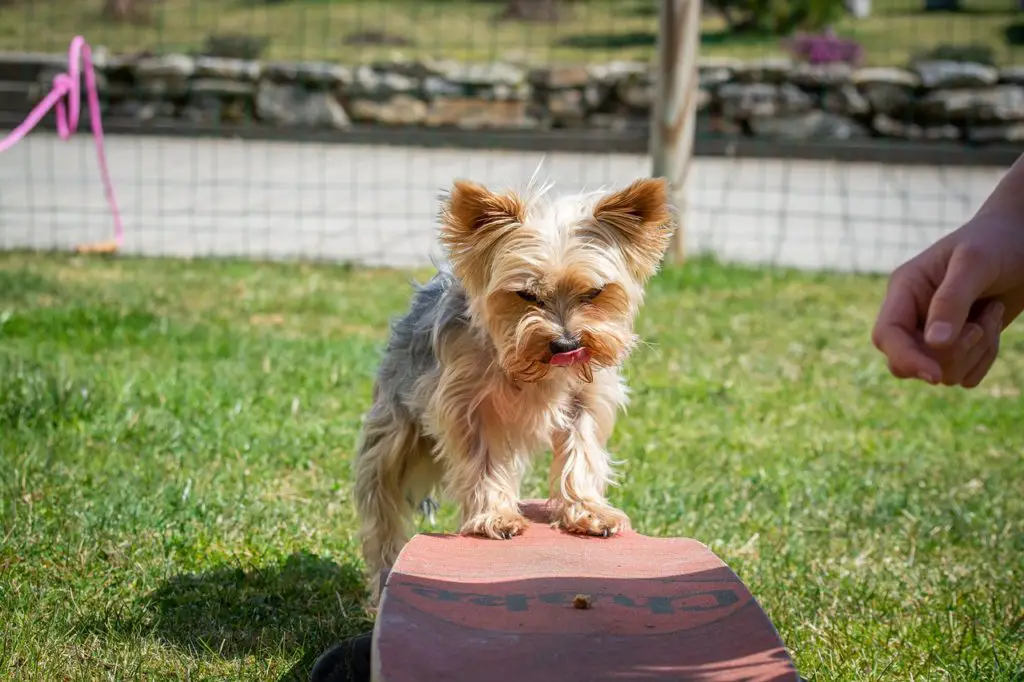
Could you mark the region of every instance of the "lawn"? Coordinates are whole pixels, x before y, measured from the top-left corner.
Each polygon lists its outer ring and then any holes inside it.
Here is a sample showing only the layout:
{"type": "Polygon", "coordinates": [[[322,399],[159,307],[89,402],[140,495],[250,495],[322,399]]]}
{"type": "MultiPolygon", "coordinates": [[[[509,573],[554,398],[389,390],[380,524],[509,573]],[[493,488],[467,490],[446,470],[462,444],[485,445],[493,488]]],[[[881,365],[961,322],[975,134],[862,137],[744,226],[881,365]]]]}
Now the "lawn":
{"type": "MultiPolygon", "coordinates": [[[[618,59],[648,59],[653,56],[657,19],[655,0],[581,0],[569,3],[571,14],[556,24],[527,24],[494,20],[502,5],[498,2],[455,0],[169,0],[142,3],[150,10],[149,20],[141,24],[114,25],[101,17],[102,0],[8,0],[0,3],[0,49],[63,52],[71,36],[81,32],[94,44],[108,45],[114,51],[154,50],[158,52],[199,50],[210,33],[251,35],[270,39],[266,57],[276,59],[325,59],[352,63],[402,54],[408,57],[443,57],[467,60],[523,59],[535,62],[588,62],[618,59]],[[369,32],[383,33],[398,43],[366,45],[351,42],[369,32]]],[[[964,0],[964,13],[923,13],[923,0],[875,0],[873,15],[866,19],[843,18],[835,27],[838,32],[862,41],[870,64],[903,64],[915,52],[943,43],[992,45],[1001,63],[1024,61],[1024,47],[1007,43],[1006,30],[1014,24],[1019,38],[1024,26],[1014,0],[964,0]]],[[[702,53],[708,56],[756,57],[782,53],[777,37],[739,37],[727,34],[720,20],[710,15],[705,21],[702,53]]]]}
{"type": "MultiPolygon", "coordinates": [[[[350,459],[389,319],[405,306],[409,273],[318,265],[89,258],[5,253],[0,256],[0,626],[0,680],[163,679],[274,680],[307,673],[313,657],[338,638],[367,628],[350,492],[350,459]]],[[[1021,427],[1024,333],[1011,331],[993,376],[975,392],[939,389],[891,380],[867,336],[885,282],[875,278],[747,269],[697,261],[657,277],[639,327],[648,342],[628,364],[635,402],[614,435],[613,450],[624,461],[622,486],[611,493],[644,534],[690,536],[706,542],[739,573],[770,615],[808,680],[1023,680],[1024,670],[1024,431],[1021,427]]],[[[543,494],[541,466],[523,492],[543,494]]],[[[452,529],[452,508],[441,519],[452,529]]]]}

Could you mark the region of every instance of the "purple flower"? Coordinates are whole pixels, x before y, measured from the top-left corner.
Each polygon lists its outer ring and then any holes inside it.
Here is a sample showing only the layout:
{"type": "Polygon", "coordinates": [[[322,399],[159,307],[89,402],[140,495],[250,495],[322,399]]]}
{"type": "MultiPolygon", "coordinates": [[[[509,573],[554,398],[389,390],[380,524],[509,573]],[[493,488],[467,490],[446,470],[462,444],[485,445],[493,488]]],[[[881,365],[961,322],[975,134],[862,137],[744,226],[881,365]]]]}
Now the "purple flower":
{"type": "Polygon", "coordinates": [[[860,44],[855,41],[842,38],[834,34],[830,29],[820,34],[799,33],[784,42],[784,46],[795,59],[813,64],[846,63],[855,66],[861,63],[863,56],[863,50],[860,44]]]}

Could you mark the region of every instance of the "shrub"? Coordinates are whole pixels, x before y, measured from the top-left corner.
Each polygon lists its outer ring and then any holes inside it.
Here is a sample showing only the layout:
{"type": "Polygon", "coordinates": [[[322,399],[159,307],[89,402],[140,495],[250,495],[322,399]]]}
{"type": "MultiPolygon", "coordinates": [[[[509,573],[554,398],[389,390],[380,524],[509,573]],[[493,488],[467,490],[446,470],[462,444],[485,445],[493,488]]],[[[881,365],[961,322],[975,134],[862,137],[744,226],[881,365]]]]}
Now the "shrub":
{"type": "Polygon", "coordinates": [[[922,61],[937,60],[961,62],[973,62],[993,66],[996,62],[994,49],[990,45],[978,44],[952,45],[947,44],[941,44],[918,54],[912,61],[922,61]]]}
{"type": "Polygon", "coordinates": [[[786,35],[797,29],[820,30],[830,24],[843,15],[845,8],[843,0],[708,0],[709,6],[723,17],[732,31],[745,32],[762,32],[777,35],[786,35]]]}

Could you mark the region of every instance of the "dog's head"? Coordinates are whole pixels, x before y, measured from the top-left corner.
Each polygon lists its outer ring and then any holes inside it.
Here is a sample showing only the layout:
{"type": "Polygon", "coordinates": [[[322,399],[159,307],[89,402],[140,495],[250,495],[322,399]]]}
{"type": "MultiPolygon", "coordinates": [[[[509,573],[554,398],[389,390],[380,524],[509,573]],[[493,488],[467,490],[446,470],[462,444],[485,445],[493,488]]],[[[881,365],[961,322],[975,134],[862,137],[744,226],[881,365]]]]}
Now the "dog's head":
{"type": "Polygon", "coordinates": [[[454,272],[468,293],[471,317],[491,337],[505,373],[518,381],[533,382],[548,376],[554,368],[565,367],[590,382],[593,368],[621,364],[634,345],[633,321],[642,302],[645,282],[656,272],[670,239],[672,219],[664,180],[642,179],[616,192],[585,194],[550,200],[543,196],[528,201],[513,193],[497,193],[471,182],[457,180],[442,208],[441,236],[454,272]]]}

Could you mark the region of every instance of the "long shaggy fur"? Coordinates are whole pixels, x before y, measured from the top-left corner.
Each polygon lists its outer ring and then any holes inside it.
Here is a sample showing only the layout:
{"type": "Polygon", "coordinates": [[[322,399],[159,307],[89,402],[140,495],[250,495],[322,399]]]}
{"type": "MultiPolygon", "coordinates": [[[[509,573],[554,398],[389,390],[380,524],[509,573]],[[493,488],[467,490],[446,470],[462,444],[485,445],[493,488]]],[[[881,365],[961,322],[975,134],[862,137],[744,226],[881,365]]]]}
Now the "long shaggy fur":
{"type": "Polygon", "coordinates": [[[409,311],[393,327],[363,429],[355,470],[355,491],[363,552],[374,588],[380,570],[391,565],[409,536],[415,511],[432,509],[434,490],[441,490],[461,506],[461,531],[498,539],[512,537],[528,526],[518,507],[520,482],[533,457],[551,448],[550,495],[565,531],[608,536],[629,525],[625,515],[607,503],[604,492],[613,479],[612,460],[606,448],[618,411],[628,400],[618,369],[635,344],[633,321],[643,299],[643,287],[663,256],[670,235],[671,217],[663,180],[641,180],[618,192],[585,194],[554,200],[495,193],[477,184],[457,181],[441,210],[441,237],[451,264],[415,291],[409,311]],[[553,366],[554,342],[568,339],[586,351],[588,360],[569,366],[553,366]]]}

